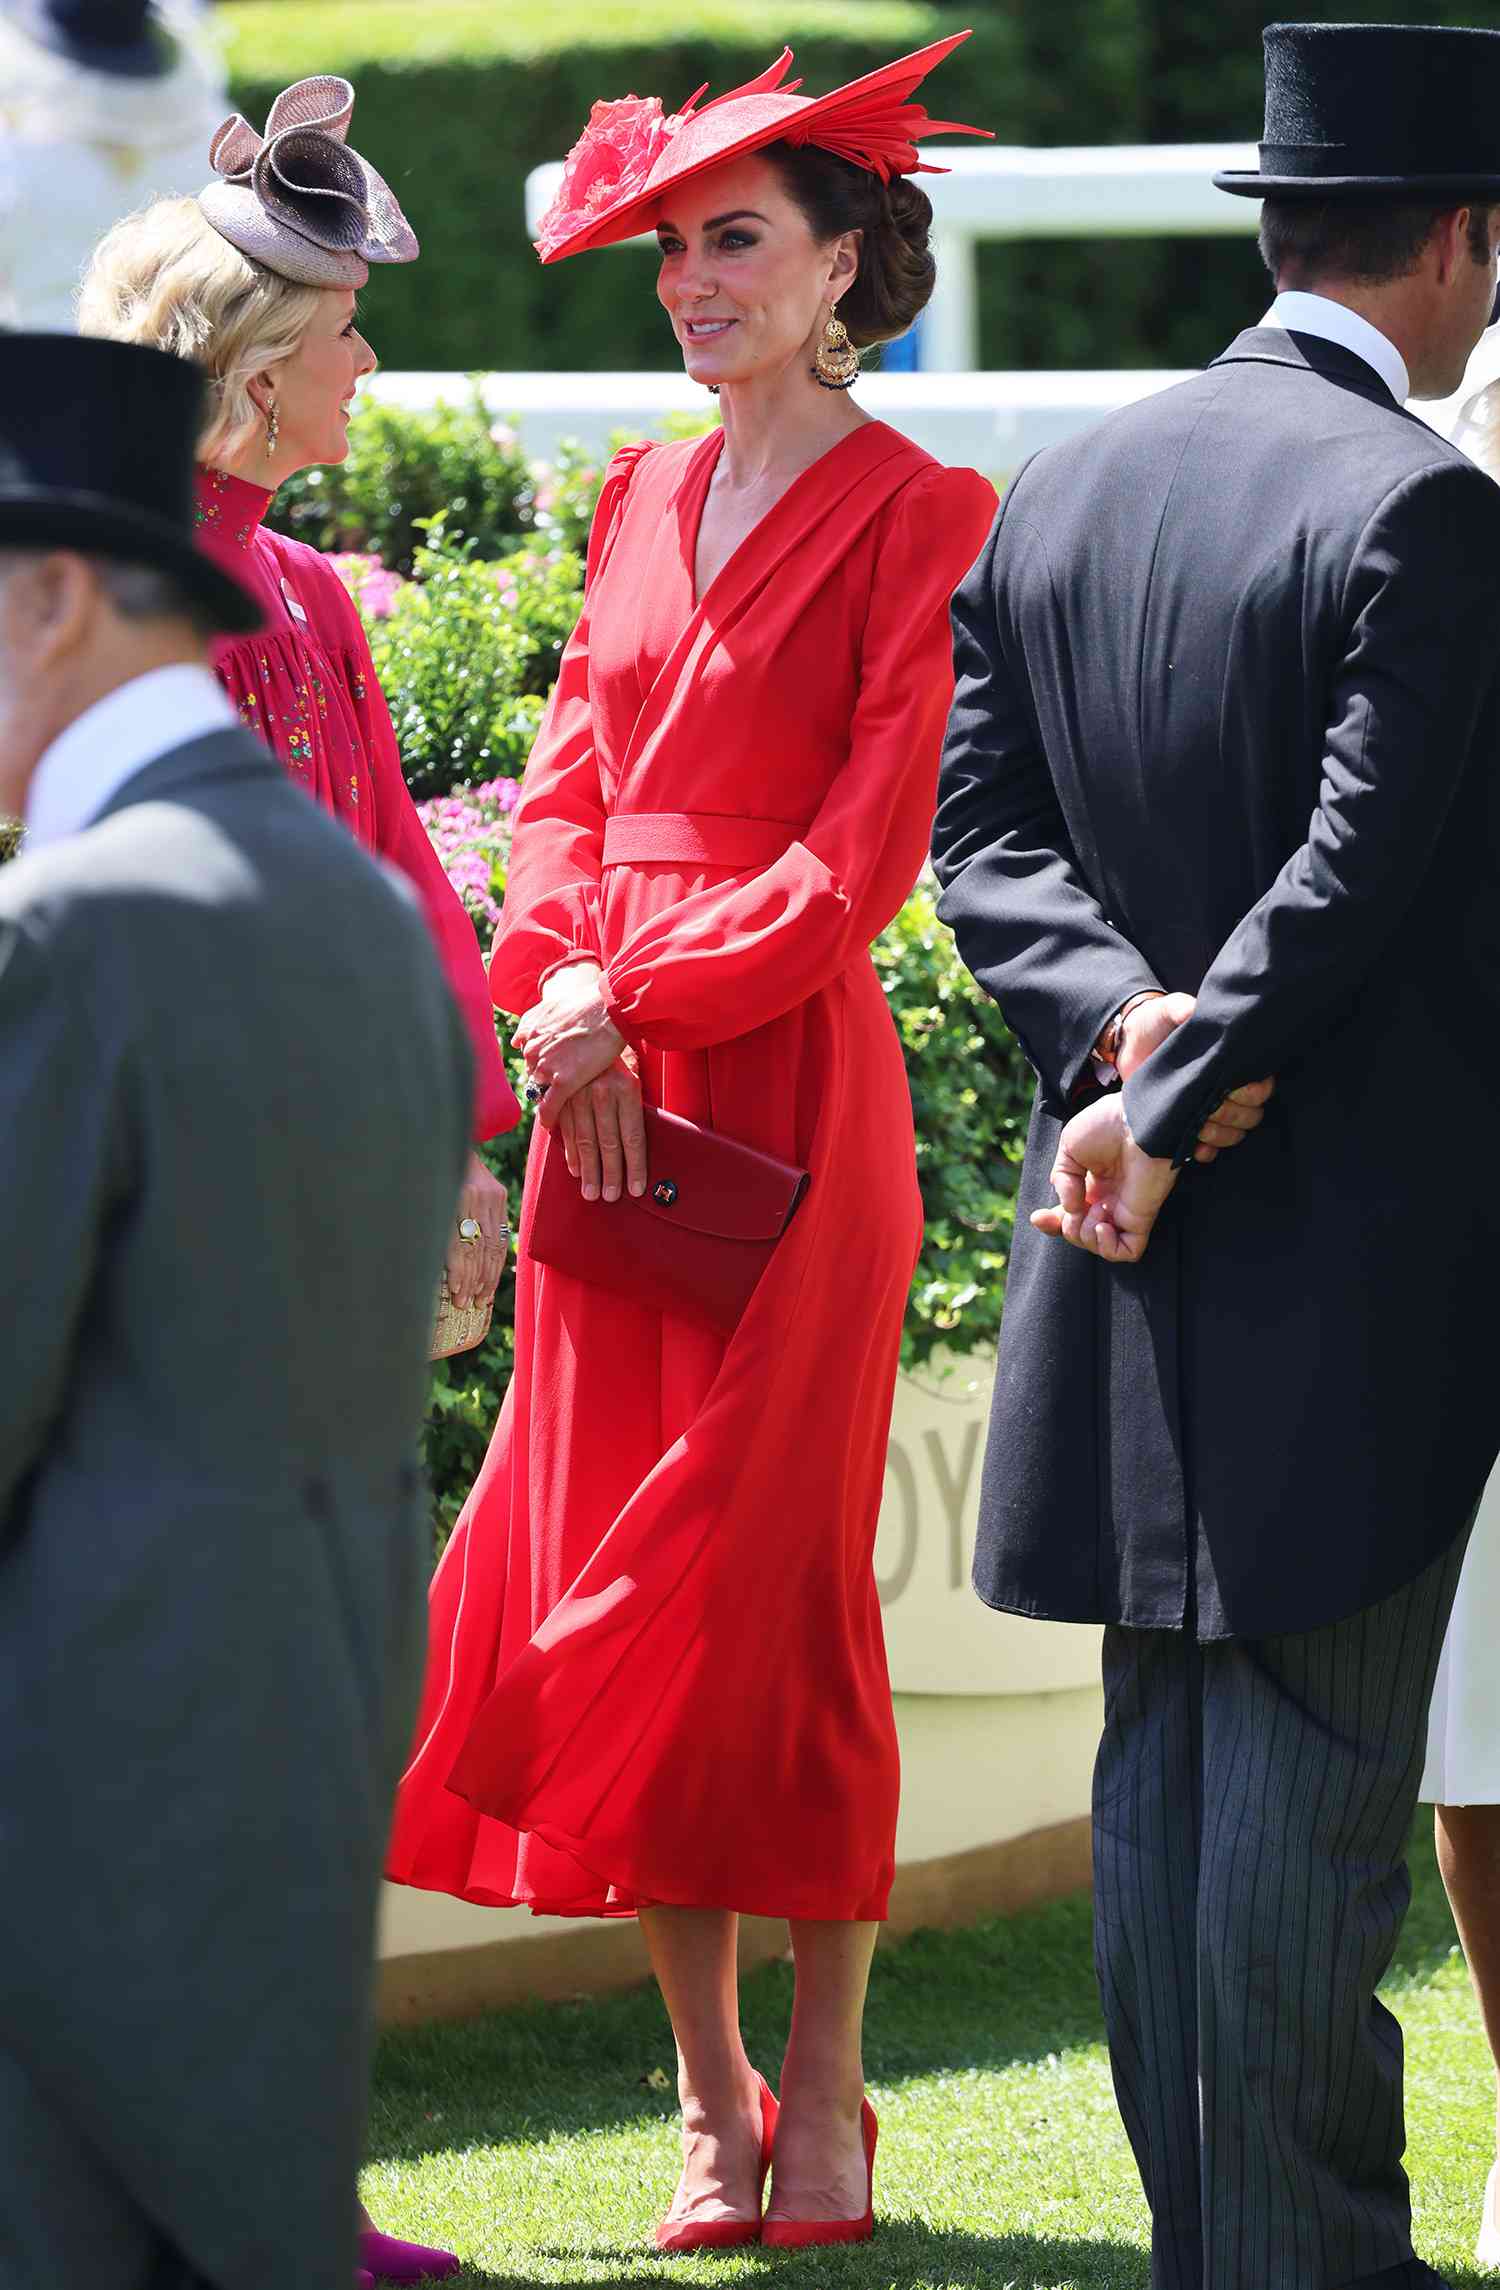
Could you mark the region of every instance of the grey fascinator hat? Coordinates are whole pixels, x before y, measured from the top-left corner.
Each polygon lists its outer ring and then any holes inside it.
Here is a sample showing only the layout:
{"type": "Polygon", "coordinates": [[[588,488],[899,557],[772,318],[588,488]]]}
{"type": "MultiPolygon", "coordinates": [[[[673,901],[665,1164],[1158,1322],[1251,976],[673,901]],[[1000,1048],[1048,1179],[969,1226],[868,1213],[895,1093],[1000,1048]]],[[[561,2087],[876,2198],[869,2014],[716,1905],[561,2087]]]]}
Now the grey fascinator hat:
{"type": "Polygon", "coordinates": [[[320,76],[298,82],[276,97],[262,137],[237,113],[220,127],[209,150],[215,179],[199,194],[199,207],[212,226],[243,254],[280,277],[305,285],[363,287],[371,264],[400,264],[416,259],[420,245],[385,180],[346,142],[354,104],[354,88],[342,77],[320,76]]]}

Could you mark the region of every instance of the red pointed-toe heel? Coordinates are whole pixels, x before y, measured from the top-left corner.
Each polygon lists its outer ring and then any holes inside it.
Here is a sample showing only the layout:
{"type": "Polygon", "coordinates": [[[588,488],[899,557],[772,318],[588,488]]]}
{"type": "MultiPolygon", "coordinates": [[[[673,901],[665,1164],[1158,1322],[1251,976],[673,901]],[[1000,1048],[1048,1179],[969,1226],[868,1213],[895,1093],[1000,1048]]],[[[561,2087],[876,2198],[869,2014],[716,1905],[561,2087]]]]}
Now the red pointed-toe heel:
{"type": "Polygon", "coordinates": [[[879,2126],[875,2111],[867,2099],[862,2106],[861,2122],[869,2185],[869,2198],[864,2216],[853,2219],[818,2221],[766,2220],[760,2238],[765,2247],[785,2249],[860,2242],[870,2240],[874,2232],[873,2176],[879,2126]]]}
{"type": "MultiPolygon", "coordinates": [[[[681,2254],[702,2250],[719,2250],[752,2245],[760,2239],[762,2221],[758,2210],[754,2220],[729,2218],[697,2222],[664,2220],[655,2229],[655,2246],[662,2253],[681,2254]]],[[[779,2105],[764,2078],[757,2075],[761,2109],[761,2155],[759,2181],[761,2202],[770,2168],[779,2105]]]]}

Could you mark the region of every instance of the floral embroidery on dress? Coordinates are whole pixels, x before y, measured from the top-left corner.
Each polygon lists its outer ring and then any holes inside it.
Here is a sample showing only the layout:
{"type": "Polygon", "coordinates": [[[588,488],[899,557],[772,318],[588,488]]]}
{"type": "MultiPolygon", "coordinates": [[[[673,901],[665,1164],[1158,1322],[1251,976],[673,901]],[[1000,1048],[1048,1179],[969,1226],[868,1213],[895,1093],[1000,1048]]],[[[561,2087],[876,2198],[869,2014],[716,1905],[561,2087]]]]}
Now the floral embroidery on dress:
{"type": "Polygon", "coordinates": [[[203,483],[207,489],[221,498],[206,502],[201,497],[195,500],[194,516],[196,525],[218,526],[222,521],[223,511],[223,497],[229,490],[229,478],[217,469],[200,472],[203,483]]]}

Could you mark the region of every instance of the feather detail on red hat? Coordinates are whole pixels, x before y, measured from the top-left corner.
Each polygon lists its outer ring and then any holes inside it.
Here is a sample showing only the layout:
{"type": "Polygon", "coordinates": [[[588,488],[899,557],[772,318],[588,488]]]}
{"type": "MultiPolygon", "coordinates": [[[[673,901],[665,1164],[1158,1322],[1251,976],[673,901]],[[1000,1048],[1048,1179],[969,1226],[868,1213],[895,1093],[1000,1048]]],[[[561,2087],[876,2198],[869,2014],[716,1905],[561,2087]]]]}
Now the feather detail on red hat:
{"type": "Polygon", "coordinates": [[[777,60],[756,78],[714,99],[702,108],[706,113],[749,96],[771,93],[791,95],[803,86],[801,78],[786,83],[785,76],[794,62],[794,51],[786,46],[777,60]]]}
{"type": "Polygon", "coordinates": [[[825,112],[804,131],[795,120],[784,129],[782,139],[792,145],[812,145],[878,174],[887,185],[896,174],[949,171],[922,159],[918,146],[921,137],[938,133],[958,133],[981,136],[988,132],[959,124],[931,120],[922,105],[891,103],[888,93],[880,93],[835,112],[825,112]]]}
{"type": "Polygon", "coordinates": [[[794,59],[790,48],[756,78],[699,107],[703,88],[676,114],[667,115],[656,98],[596,103],[583,134],[568,156],[558,194],[538,226],[537,249],[545,262],[625,239],[648,227],[672,186],[778,141],[821,148],[889,181],[898,173],[943,172],[921,156],[919,139],[944,132],[988,137],[989,131],[932,119],[912,97],[928,74],[971,34],[962,30],[819,98],[799,96],[800,81],[786,79],[794,59]]]}

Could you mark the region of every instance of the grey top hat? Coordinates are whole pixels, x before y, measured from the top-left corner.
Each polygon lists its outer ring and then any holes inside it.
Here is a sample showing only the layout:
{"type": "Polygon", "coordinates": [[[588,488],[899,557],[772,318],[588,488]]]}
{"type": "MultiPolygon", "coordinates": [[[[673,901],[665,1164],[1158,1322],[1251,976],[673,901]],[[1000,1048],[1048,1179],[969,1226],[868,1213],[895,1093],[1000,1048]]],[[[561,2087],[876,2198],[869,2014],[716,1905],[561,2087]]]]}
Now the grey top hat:
{"type": "Polygon", "coordinates": [[[1242,196],[1344,200],[1500,200],[1500,31],[1391,24],[1277,23],[1265,28],[1265,126],[1257,171],[1223,171],[1213,177],[1218,188],[1242,196]]]}
{"type": "Polygon", "coordinates": [[[420,246],[392,192],[373,167],[346,143],[354,102],[353,85],[337,76],[306,78],[280,93],[271,109],[263,137],[238,113],[222,124],[208,154],[216,177],[198,196],[202,212],[219,234],[262,267],[294,282],[320,286],[363,287],[370,263],[404,263],[416,259],[420,246]]]}
{"type": "Polygon", "coordinates": [[[0,12],[37,44],[83,68],[122,78],[151,79],[167,76],[176,62],[178,48],[148,0],[0,0],[0,12]]]}

